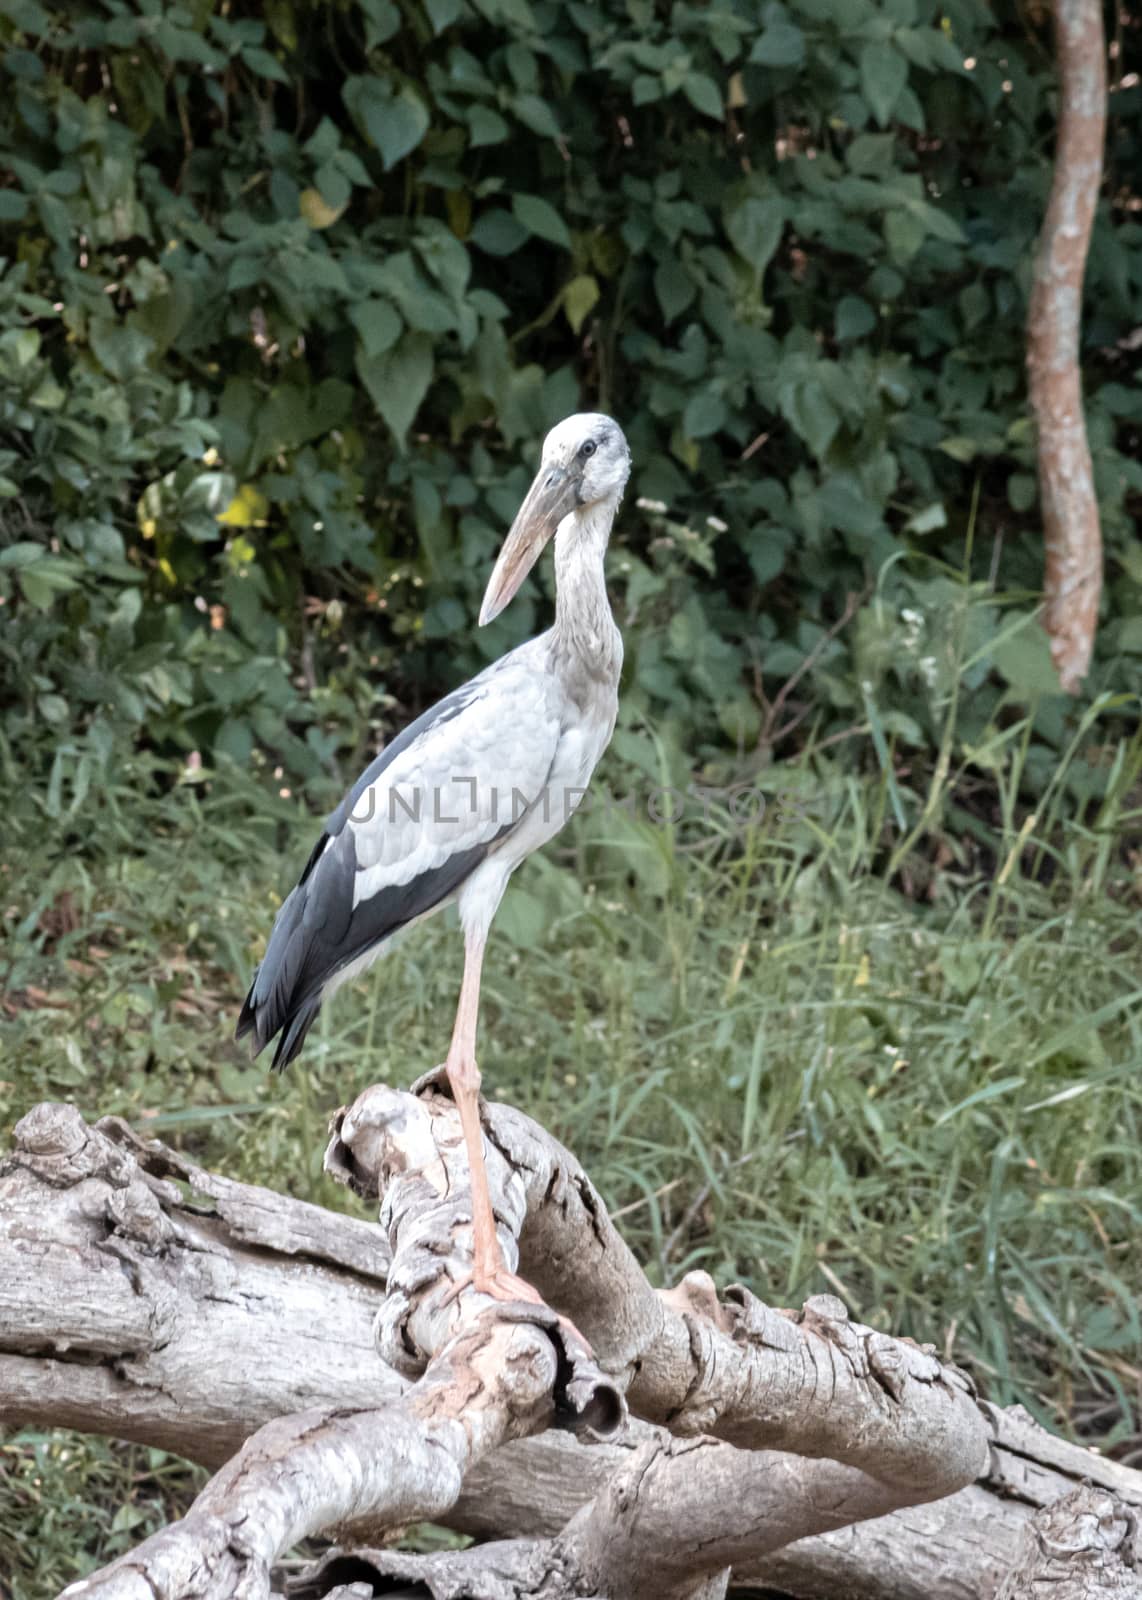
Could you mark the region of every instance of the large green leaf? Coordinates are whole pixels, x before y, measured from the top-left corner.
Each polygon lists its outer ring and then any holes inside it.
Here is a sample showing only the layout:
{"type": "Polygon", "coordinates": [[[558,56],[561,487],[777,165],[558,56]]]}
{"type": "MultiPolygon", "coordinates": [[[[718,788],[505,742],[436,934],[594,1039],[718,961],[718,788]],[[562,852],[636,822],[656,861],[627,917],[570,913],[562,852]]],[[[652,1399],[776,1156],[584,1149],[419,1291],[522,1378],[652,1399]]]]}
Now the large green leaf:
{"type": "Polygon", "coordinates": [[[715,433],[724,425],[727,415],[727,408],[723,398],[706,387],[696,393],[687,404],[683,417],[683,427],[687,437],[691,439],[703,439],[715,433]]]}
{"type": "Polygon", "coordinates": [[[838,340],[843,341],[860,338],[872,331],[876,324],[876,316],[873,310],[865,300],[857,296],[848,295],[841,298],[837,305],[834,316],[835,333],[838,340]]]}
{"type": "Polygon", "coordinates": [[[527,240],[531,231],[511,213],[500,209],[492,209],[481,214],[472,228],[470,237],[473,244],[493,255],[506,256],[518,250],[527,240]]]}
{"type": "Polygon", "coordinates": [[[717,84],[711,77],[702,73],[689,73],[683,81],[682,88],[687,98],[695,108],[706,116],[719,120],[724,117],[724,110],[722,93],[717,84]]]}
{"type": "Polygon", "coordinates": [[[748,195],[727,209],[724,216],[724,226],[731,242],[740,255],[747,261],[759,278],[774,255],[784,230],[786,219],[785,205],[780,197],[775,194],[771,196],[748,195]]]}
{"type": "Polygon", "coordinates": [[[106,371],[119,380],[125,379],[143,370],[154,347],[152,340],[140,330],[106,317],[92,319],[89,330],[89,337],[92,349],[106,371]]]}
{"type": "Polygon", "coordinates": [[[344,91],[346,102],[361,124],[370,142],[379,152],[386,170],[390,169],[419,145],[427,132],[430,120],[428,111],[419,94],[407,84],[398,88],[388,81],[374,77],[358,77],[347,81],[344,91]]]}
{"type": "Polygon", "coordinates": [[[427,392],[433,373],[433,342],[427,335],[413,332],[405,334],[395,349],[373,356],[367,355],[362,344],[358,346],[356,360],[357,370],[376,408],[400,446],[404,448],[408,431],[427,392]]]}
{"type": "Polygon", "coordinates": [[[350,308],[349,315],[360,337],[362,350],[367,358],[372,358],[383,354],[393,346],[399,337],[402,329],[402,322],[400,316],[388,301],[377,298],[369,298],[358,302],[350,308]]]}
{"type": "Polygon", "coordinates": [[[693,302],[697,293],[697,287],[693,279],[675,256],[671,255],[659,263],[654,272],[654,289],[666,321],[671,322],[693,302]]]}
{"type": "Polygon", "coordinates": [[[805,58],[806,50],[804,34],[800,28],[787,21],[777,18],[767,24],[752,46],[749,58],[753,63],[776,68],[799,67],[805,58]]]}
{"type": "Polygon", "coordinates": [[[563,218],[550,202],[539,196],[528,194],[517,194],[513,196],[512,206],[513,214],[522,227],[533,235],[570,251],[571,237],[563,218]]]}
{"type": "Polygon", "coordinates": [[[564,308],[569,322],[574,332],[579,333],[586,318],[600,299],[600,291],[598,281],[594,276],[585,274],[571,279],[564,290],[564,308]]]}
{"type": "Polygon", "coordinates": [[[788,421],[817,457],[823,457],[836,435],[840,425],[840,417],[821,382],[816,377],[793,382],[782,393],[781,408],[788,421]]]}
{"type": "Polygon", "coordinates": [[[1028,699],[1040,694],[1055,695],[1061,693],[1058,674],[1051,657],[1047,636],[1036,618],[1029,616],[1023,628],[1011,629],[1012,618],[1008,620],[998,641],[991,650],[991,657],[996,667],[1018,695],[1028,699]]]}
{"type": "Polygon", "coordinates": [[[887,126],[908,79],[908,62],[889,40],[868,40],[861,48],[859,59],[860,83],[862,93],[880,126],[887,126]]]}
{"type": "Polygon", "coordinates": [[[425,0],[425,7],[435,33],[440,35],[459,18],[463,10],[463,0],[425,0]]]}
{"type": "Polygon", "coordinates": [[[473,148],[503,143],[508,139],[510,131],[508,123],[499,113],[487,107],[477,104],[468,108],[466,114],[468,124],[470,131],[470,142],[473,148]]]}

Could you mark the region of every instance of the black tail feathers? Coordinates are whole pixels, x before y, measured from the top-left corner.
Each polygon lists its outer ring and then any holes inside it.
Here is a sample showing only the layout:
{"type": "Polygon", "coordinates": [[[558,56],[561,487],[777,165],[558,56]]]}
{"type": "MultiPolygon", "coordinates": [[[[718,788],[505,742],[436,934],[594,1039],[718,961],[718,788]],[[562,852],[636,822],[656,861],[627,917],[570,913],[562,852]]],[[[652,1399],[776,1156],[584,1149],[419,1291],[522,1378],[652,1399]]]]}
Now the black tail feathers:
{"type": "Polygon", "coordinates": [[[321,1002],[320,997],[313,997],[303,1002],[286,1020],[280,1033],[272,1064],[274,1071],[283,1071],[301,1051],[308,1032],[320,1009],[321,1002]]]}
{"type": "Polygon", "coordinates": [[[276,1036],[277,1044],[272,1063],[272,1070],[283,1071],[300,1053],[308,1033],[320,1009],[321,996],[312,996],[301,1000],[292,1008],[278,1015],[268,1014],[264,1000],[260,1005],[257,996],[258,980],[256,975],[241,1010],[235,1030],[235,1037],[239,1042],[251,1035],[250,1044],[251,1059],[255,1059],[276,1036]]]}

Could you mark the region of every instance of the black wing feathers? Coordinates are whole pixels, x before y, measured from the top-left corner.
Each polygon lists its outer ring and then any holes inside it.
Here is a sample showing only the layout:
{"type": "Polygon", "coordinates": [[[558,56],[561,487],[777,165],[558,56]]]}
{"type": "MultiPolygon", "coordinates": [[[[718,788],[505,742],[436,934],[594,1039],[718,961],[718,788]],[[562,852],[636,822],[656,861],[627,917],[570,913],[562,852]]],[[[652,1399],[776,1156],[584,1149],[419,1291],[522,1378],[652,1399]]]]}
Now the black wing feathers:
{"type": "Polygon", "coordinates": [[[280,1070],[296,1057],[319,1010],[324,986],[340,971],[389,936],[451,896],[488,853],[487,843],[459,853],[405,884],[385,888],[353,907],[357,863],[353,830],[345,827],[359,799],[396,757],[429,728],[460,713],[473,697],[471,684],[444,699],[403,731],[368,767],[326,823],[298,883],[281,905],[262,961],[241,1010],[236,1030],[238,1040],[251,1034],[254,1057],[280,1032],[272,1066],[280,1070]]]}

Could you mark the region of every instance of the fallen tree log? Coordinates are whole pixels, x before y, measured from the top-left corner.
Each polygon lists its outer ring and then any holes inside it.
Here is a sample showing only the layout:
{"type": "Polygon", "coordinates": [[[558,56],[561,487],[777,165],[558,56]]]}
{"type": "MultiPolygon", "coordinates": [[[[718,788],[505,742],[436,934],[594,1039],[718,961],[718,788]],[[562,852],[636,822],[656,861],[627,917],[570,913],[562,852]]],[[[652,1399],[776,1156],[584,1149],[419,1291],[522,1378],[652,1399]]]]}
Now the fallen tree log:
{"type": "Polygon", "coordinates": [[[1129,1524],[1142,1499],[1142,1476],[1049,1436],[1023,1415],[979,1406],[962,1376],[918,1347],[857,1327],[832,1297],[817,1297],[795,1316],[772,1311],[738,1288],[720,1299],[700,1274],[665,1296],[651,1289],[577,1162],[541,1129],[510,1107],[488,1107],[489,1171],[505,1249],[593,1346],[593,1359],[544,1307],[522,1322],[463,1284],[470,1243],[466,1164],[452,1104],[429,1088],[419,1097],[371,1089],[339,1120],[326,1165],[364,1193],[382,1196],[381,1227],[211,1175],[111,1118],[91,1129],[72,1107],[41,1106],[23,1120],[0,1178],[0,1421],[69,1426],[148,1441],[223,1469],[184,1521],[74,1594],[181,1596],[189,1569],[220,1562],[213,1593],[267,1593],[282,1541],[339,1528],[357,1549],[311,1574],[307,1594],[402,1576],[432,1593],[525,1595],[542,1571],[551,1593],[710,1595],[753,1582],[790,1594],[944,1600],[996,1595],[1019,1561],[1032,1516],[1091,1479],[1129,1524]],[[375,1547],[408,1518],[435,1518],[498,1543],[416,1559],[375,1547]],[[235,1529],[266,1529],[234,1569],[235,1529]],[[639,1421],[612,1437],[623,1394],[639,1421]],[[552,1427],[562,1418],[588,1428],[590,1443],[552,1427]]]}

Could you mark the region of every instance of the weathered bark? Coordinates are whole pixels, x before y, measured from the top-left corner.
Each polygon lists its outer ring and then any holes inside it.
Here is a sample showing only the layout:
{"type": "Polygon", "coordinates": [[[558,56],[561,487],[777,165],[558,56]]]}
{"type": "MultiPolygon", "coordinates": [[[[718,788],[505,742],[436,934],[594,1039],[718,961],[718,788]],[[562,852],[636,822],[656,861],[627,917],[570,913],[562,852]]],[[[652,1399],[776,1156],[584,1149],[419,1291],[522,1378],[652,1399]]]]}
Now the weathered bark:
{"type": "Polygon", "coordinates": [[[1085,1485],[1037,1513],[1025,1528],[1017,1563],[999,1590],[995,1600],[1094,1600],[1098,1597],[1115,1596],[1123,1600],[1142,1600],[1142,1551],[1137,1517],[1104,1491],[1085,1485]]]}
{"type": "Polygon", "coordinates": [[[258,1425],[314,1405],[353,1406],[398,1397],[407,1383],[376,1359],[371,1323],[385,1291],[389,1254],[386,1238],[369,1223],[206,1173],[159,1144],[145,1144],[115,1118],[90,1129],[73,1107],[44,1104],[20,1122],[12,1155],[0,1178],[0,1419],[9,1426],[43,1423],[106,1432],[167,1448],[211,1466],[224,1463],[258,1425]]]}
{"type": "MultiPolygon", "coordinates": [[[[539,1126],[509,1106],[487,1108],[498,1215],[510,1215],[511,1233],[503,1242],[513,1252],[522,1233],[521,1268],[554,1307],[575,1320],[605,1370],[625,1389],[632,1413],[647,1420],[668,1422],[673,1433],[704,1433],[750,1448],[793,1450],[805,1457],[825,1456],[874,1472],[906,1495],[898,1504],[936,1497],[973,1478],[982,1465],[986,1437],[966,1378],[922,1349],[850,1323],[842,1303],[830,1296],[816,1296],[795,1316],[770,1310],[739,1286],[720,1303],[706,1274],[692,1274],[671,1295],[656,1294],[615,1229],[597,1192],[574,1158],[539,1126]],[[830,1393],[828,1406],[815,1403],[824,1385],[830,1393]]],[[[357,1152],[370,1155],[370,1170],[392,1179],[397,1171],[371,1156],[370,1133],[386,1144],[395,1121],[408,1118],[397,1159],[407,1161],[406,1143],[426,1173],[433,1171],[431,1148],[448,1149],[457,1126],[450,1100],[419,1101],[385,1088],[366,1089],[346,1119],[357,1152]]],[[[391,1274],[381,1323],[400,1325],[404,1316],[401,1287],[391,1274]]],[[[383,1199],[382,1223],[398,1202],[404,1187],[390,1182],[383,1199]]],[[[381,1346],[390,1360],[400,1356],[404,1334],[381,1346]]]]}
{"type": "MultiPolygon", "coordinates": [[[[898,1506],[900,1490],[851,1466],[774,1451],[744,1451],[708,1438],[681,1440],[665,1436],[644,1445],[625,1468],[608,1479],[597,1496],[555,1540],[556,1549],[587,1586],[601,1594],[641,1600],[687,1594],[687,1585],[709,1575],[711,1547],[727,1569],[744,1567],[805,1536],[852,1524],[898,1506]]],[[[924,1489],[915,1490],[916,1499],[926,1498],[924,1489]]]]}
{"type": "Polygon", "coordinates": [[[341,1169],[391,1174],[383,1202],[391,1253],[387,1292],[377,1324],[378,1347],[406,1373],[423,1373],[404,1394],[378,1408],[310,1410],[265,1424],[199,1495],[186,1517],[64,1593],[90,1600],[261,1600],[270,1595],[273,1564],[283,1551],[309,1534],[351,1526],[366,1517],[385,1532],[412,1521],[440,1518],[456,1502],[466,1470],[497,1445],[561,1422],[603,1436],[615,1432],[625,1414],[620,1394],[597,1367],[578,1335],[545,1307],[501,1306],[468,1285],[458,1292],[457,1274],[443,1269],[462,1260],[457,1245],[470,1231],[466,1164],[457,1116],[451,1115],[445,1137],[433,1140],[428,1111],[411,1096],[373,1090],[367,1116],[344,1115],[332,1147],[341,1169]]]}
{"type": "MultiPolygon", "coordinates": [[[[749,1558],[734,1565],[733,1583],[759,1586],[825,1600],[984,1600],[993,1596],[1017,1556],[1023,1532],[1037,1508],[1050,1507],[1088,1480],[1132,1513],[1142,1517],[1142,1473],[1045,1433],[1021,1407],[1004,1410],[985,1405],[991,1436],[988,1465],[976,1484],[946,1498],[797,1542],[762,1558],[749,1558]]],[[[549,1435],[505,1448],[471,1474],[449,1525],[487,1539],[504,1532],[504,1521],[496,1518],[495,1494],[513,1506],[512,1530],[531,1537],[556,1536],[575,1507],[602,1489],[624,1449],[618,1444],[601,1453],[576,1451],[572,1469],[562,1442],[549,1435]]]]}
{"type": "MultiPolygon", "coordinates": [[[[705,1441],[660,1441],[655,1445],[678,1466],[678,1484],[654,1472],[654,1454],[640,1448],[622,1473],[601,1477],[602,1491],[564,1533],[550,1538],[493,1543],[446,1555],[422,1557],[357,1548],[348,1567],[341,1551],[321,1562],[300,1595],[324,1595],[322,1582],[352,1572],[421,1583],[436,1600],[523,1600],[597,1592],[629,1600],[691,1592],[671,1586],[685,1581],[709,1505],[738,1507],[733,1542],[718,1546],[733,1554],[733,1583],[755,1583],[796,1596],[878,1600],[887,1595],[906,1600],[1100,1600],[1103,1595],[1140,1600],[1136,1514],[1105,1490],[1083,1486],[1036,1513],[975,1486],[946,1500],[790,1546],[775,1559],[753,1559],[766,1545],[766,1497],[779,1498],[785,1519],[790,1503],[781,1467],[797,1469],[794,1459],[745,1454],[705,1441]],[[686,1455],[696,1450],[740,1459],[697,1463],[687,1472],[686,1455]],[[642,1518],[654,1539],[626,1536],[642,1518]],[[986,1565],[979,1557],[991,1543],[986,1565]]],[[[1016,1415],[1015,1437],[1029,1443],[1035,1425],[1016,1415]]],[[[539,1440],[510,1453],[534,1452],[539,1440]]]]}
{"type": "Polygon", "coordinates": [[[1060,85],[1060,111],[1054,175],[1047,212],[1037,247],[1028,322],[1029,397],[1038,423],[1039,484],[1046,551],[1046,603],[1044,619],[1063,689],[1076,693],[1089,667],[1096,631],[1102,576],[1101,532],[1084,418],[1079,354],[1084,270],[1102,177],[1107,102],[1106,63],[1101,0],[1056,0],[1055,16],[1060,85]]]}
{"type": "MultiPolygon", "coordinates": [[[[566,1593],[718,1595],[732,1564],[734,1583],[763,1582],[793,1594],[943,1600],[994,1595],[1035,1507],[1052,1504],[1087,1475],[1132,1507],[1142,1505],[1142,1476],[1046,1436],[1021,1414],[980,1411],[960,1377],[914,1346],[860,1330],[828,1296],[793,1317],[768,1310],[740,1289],[721,1303],[700,1274],[666,1297],[651,1290],[574,1158],[510,1107],[488,1107],[489,1174],[509,1260],[519,1234],[523,1267],[594,1342],[596,1358],[636,1408],[688,1440],[637,1422],[622,1440],[587,1447],[556,1431],[492,1450],[495,1442],[548,1423],[576,1360],[590,1395],[607,1396],[568,1332],[540,1309],[523,1324],[448,1286],[464,1274],[470,1235],[466,1164],[451,1102],[370,1090],[341,1122],[328,1161],[367,1192],[384,1191],[383,1234],[371,1225],[209,1176],[110,1120],[90,1130],[70,1108],[41,1107],[19,1126],[15,1154],[0,1175],[0,1419],[68,1424],[149,1440],[214,1463],[270,1418],[184,1521],[116,1568],[99,1594],[131,1595],[143,1569],[161,1594],[182,1595],[188,1561],[213,1567],[216,1593],[263,1593],[276,1546],[308,1529],[351,1523],[354,1539],[374,1540],[405,1517],[432,1517],[484,1535],[532,1535],[454,1555],[451,1576],[424,1557],[415,1575],[435,1592],[522,1596],[543,1580],[545,1598],[566,1593]],[[983,1467],[979,1483],[949,1495],[983,1467]]],[[[388,1556],[390,1573],[414,1574],[408,1557],[388,1556]]],[[[566,1406],[585,1403],[573,1376],[566,1406]]]]}

